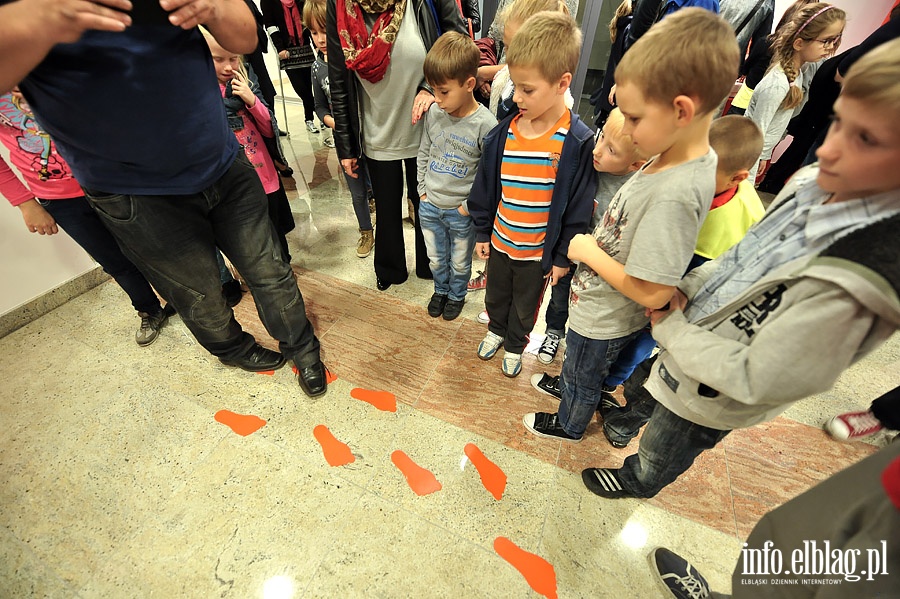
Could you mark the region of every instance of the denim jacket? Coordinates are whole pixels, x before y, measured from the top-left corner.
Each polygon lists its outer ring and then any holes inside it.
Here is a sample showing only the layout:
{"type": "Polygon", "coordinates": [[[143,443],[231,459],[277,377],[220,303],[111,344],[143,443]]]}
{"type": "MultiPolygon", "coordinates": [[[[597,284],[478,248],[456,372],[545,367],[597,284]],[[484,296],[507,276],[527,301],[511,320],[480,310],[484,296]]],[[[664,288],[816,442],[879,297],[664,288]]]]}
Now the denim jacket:
{"type": "MultiPolygon", "coordinates": [[[[569,243],[576,234],[587,232],[590,224],[597,185],[597,176],[593,168],[592,153],[594,148],[593,131],[571,110],[571,124],[561,152],[558,171],[551,199],[548,222],[541,263],[544,274],[549,273],[553,265],[568,268],[572,265],[567,256],[569,243]]],[[[502,192],[500,177],[500,168],[510,123],[516,115],[511,115],[502,121],[485,136],[482,157],[470,194],[468,205],[474,224],[477,242],[489,242],[502,192]]]]}

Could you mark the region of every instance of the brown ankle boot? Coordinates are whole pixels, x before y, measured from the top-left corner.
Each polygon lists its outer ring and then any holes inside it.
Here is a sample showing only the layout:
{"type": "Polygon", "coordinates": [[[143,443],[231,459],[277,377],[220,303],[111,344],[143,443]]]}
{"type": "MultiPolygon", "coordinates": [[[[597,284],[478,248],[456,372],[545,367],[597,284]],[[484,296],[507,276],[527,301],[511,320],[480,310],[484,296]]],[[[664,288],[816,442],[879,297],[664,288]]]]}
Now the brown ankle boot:
{"type": "Polygon", "coordinates": [[[365,230],[360,229],[360,237],[357,244],[357,256],[361,258],[367,257],[372,251],[374,244],[374,233],[373,229],[365,230]]]}

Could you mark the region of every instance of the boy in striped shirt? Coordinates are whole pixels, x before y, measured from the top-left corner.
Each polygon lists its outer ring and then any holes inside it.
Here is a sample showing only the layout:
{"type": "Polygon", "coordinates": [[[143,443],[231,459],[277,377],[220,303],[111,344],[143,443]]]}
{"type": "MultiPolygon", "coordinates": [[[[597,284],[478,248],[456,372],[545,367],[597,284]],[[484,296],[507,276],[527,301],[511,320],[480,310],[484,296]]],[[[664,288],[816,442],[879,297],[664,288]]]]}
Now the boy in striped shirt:
{"type": "Polygon", "coordinates": [[[571,16],[547,12],[530,17],[515,35],[507,51],[507,65],[516,89],[513,98],[519,108],[518,114],[505,119],[485,137],[483,153],[468,204],[476,232],[476,252],[482,260],[489,257],[485,305],[490,318],[489,331],[478,347],[478,357],[488,361],[503,345],[502,373],[513,378],[521,372],[521,354],[526,347],[547,282],[554,286],[571,266],[566,254],[570,239],[589,228],[596,183],[592,165],[593,131],[565,106],[565,94],[577,66],[582,36],[571,16]]]}

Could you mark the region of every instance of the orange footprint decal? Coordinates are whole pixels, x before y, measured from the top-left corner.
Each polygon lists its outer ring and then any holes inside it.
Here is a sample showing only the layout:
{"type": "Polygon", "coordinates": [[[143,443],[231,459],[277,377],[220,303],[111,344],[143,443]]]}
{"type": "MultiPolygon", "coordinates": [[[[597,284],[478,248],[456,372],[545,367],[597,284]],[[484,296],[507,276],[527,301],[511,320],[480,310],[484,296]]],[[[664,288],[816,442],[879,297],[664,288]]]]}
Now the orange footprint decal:
{"type": "Polygon", "coordinates": [[[418,465],[406,454],[403,451],[397,450],[391,454],[391,460],[394,464],[404,475],[410,487],[417,495],[422,496],[438,491],[443,487],[432,472],[418,465]]]}
{"type": "Polygon", "coordinates": [[[263,375],[274,376],[275,372],[274,370],[267,370],[265,371],[257,371],[257,374],[263,375]]]}
{"type": "Polygon", "coordinates": [[[464,449],[465,454],[477,469],[480,475],[483,485],[493,496],[498,501],[502,498],[508,478],[501,468],[485,456],[477,446],[469,442],[464,449]]]}
{"type": "Polygon", "coordinates": [[[325,459],[332,467],[346,465],[355,461],[355,457],[352,453],[349,446],[335,438],[329,429],[323,425],[319,425],[314,428],[313,433],[322,448],[325,459]]]}
{"type": "Polygon", "coordinates": [[[263,427],[267,421],[253,415],[245,415],[232,412],[228,410],[220,410],[214,416],[215,420],[230,427],[236,433],[242,436],[248,436],[263,427]]]}
{"type": "Polygon", "coordinates": [[[557,599],[557,582],[554,568],[551,564],[539,556],[521,549],[510,540],[504,537],[496,537],[494,544],[495,551],[520,572],[534,591],[550,599],[557,599]]]}
{"type": "Polygon", "coordinates": [[[369,403],[378,409],[383,411],[396,412],[397,406],[396,397],[392,393],[384,391],[377,391],[359,388],[355,388],[351,390],[351,397],[369,403]]]}
{"type": "MultiPolygon", "coordinates": [[[[333,374],[326,366],[325,370],[326,376],[326,384],[330,384],[338,379],[337,375],[333,374]]],[[[297,365],[292,365],[292,370],[295,375],[300,374],[296,366],[297,365]]],[[[274,374],[274,371],[271,372],[274,374]]]]}

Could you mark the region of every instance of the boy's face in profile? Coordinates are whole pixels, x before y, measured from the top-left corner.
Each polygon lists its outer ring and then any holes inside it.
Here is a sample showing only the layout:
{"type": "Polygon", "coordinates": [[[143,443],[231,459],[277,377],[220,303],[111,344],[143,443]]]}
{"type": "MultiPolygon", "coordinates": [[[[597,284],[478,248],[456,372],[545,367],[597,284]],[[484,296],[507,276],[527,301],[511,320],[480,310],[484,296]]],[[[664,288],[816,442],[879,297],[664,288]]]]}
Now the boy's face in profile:
{"type": "Polygon", "coordinates": [[[318,51],[327,57],[327,46],[325,24],[311,23],[309,29],[313,43],[318,51]]]}
{"type": "Polygon", "coordinates": [[[816,152],[820,167],[817,182],[821,188],[834,194],[832,201],[843,201],[872,195],[900,188],[900,126],[896,117],[877,107],[854,98],[841,96],[834,105],[835,115],[824,143],[816,152]]]}
{"type": "Polygon", "coordinates": [[[514,82],[515,89],[512,100],[517,104],[522,120],[537,120],[550,111],[558,107],[567,88],[570,75],[566,73],[558,82],[550,82],[545,79],[538,69],[534,67],[518,65],[509,67],[510,79],[514,82]]]}
{"type": "Polygon", "coordinates": [[[432,85],[434,93],[435,100],[439,108],[451,116],[456,117],[461,117],[466,115],[470,109],[474,100],[472,93],[477,80],[473,77],[469,77],[462,85],[455,78],[441,83],[432,85]]]}
{"type": "Polygon", "coordinates": [[[677,113],[674,106],[665,105],[656,101],[647,99],[639,87],[631,81],[625,81],[616,86],[616,100],[619,108],[625,117],[625,122],[622,133],[631,136],[634,142],[645,156],[654,156],[667,150],[674,144],[674,135],[677,129],[676,124],[677,113]]]}
{"type": "Polygon", "coordinates": [[[623,175],[631,171],[634,163],[634,150],[633,143],[628,143],[627,139],[611,133],[613,128],[607,120],[602,129],[598,131],[595,137],[595,147],[593,151],[593,164],[595,171],[604,172],[616,175],[623,175]]]}

